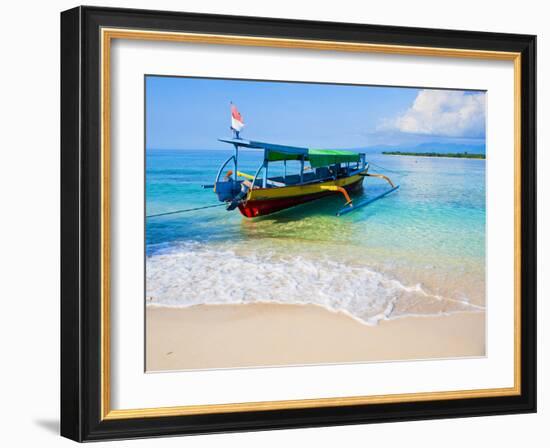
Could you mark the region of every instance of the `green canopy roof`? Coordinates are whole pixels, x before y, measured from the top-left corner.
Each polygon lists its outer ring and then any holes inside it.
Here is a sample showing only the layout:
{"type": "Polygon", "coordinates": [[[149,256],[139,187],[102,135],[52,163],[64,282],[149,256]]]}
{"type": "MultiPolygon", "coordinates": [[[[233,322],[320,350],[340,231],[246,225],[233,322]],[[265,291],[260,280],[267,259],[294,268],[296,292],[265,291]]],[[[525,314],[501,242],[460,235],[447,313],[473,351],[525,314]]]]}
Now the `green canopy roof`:
{"type": "Polygon", "coordinates": [[[315,149],[309,149],[308,151],[307,160],[309,160],[312,167],[319,167],[326,166],[338,163],[359,162],[360,158],[360,154],[355,152],[343,150],[315,149]]]}
{"type": "Polygon", "coordinates": [[[327,166],[338,163],[356,162],[360,161],[360,154],[356,152],[344,150],[318,149],[288,146],[240,139],[220,139],[220,141],[234,144],[243,147],[264,149],[268,161],[301,160],[302,158],[310,163],[313,168],[327,166]]]}
{"type": "Polygon", "coordinates": [[[266,149],[267,157],[267,161],[300,160],[303,156],[305,160],[310,162],[311,166],[315,168],[332,165],[337,163],[358,162],[360,159],[360,154],[355,152],[343,150],[315,149],[308,149],[301,154],[297,153],[291,153],[279,150],[266,149]]]}

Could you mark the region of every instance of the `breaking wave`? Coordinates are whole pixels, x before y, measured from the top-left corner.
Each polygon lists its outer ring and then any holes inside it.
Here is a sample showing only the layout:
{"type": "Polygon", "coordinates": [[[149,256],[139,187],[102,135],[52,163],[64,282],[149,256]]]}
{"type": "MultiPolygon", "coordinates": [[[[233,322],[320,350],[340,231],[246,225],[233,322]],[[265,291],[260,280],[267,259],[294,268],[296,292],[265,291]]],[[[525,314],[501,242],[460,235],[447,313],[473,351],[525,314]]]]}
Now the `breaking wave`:
{"type": "Polygon", "coordinates": [[[215,305],[256,303],[309,304],[321,306],[333,312],[342,312],[368,325],[376,325],[378,321],[414,315],[435,315],[469,311],[483,311],[483,307],[469,303],[467,299],[458,299],[440,296],[429,292],[420,284],[406,285],[393,276],[376,271],[364,264],[336,261],[327,257],[311,257],[289,254],[282,254],[264,250],[251,253],[242,252],[236,247],[218,247],[197,243],[186,243],[169,252],[149,256],[146,260],[147,304],[155,306],[184,307],[205,304],[215,305]]]}

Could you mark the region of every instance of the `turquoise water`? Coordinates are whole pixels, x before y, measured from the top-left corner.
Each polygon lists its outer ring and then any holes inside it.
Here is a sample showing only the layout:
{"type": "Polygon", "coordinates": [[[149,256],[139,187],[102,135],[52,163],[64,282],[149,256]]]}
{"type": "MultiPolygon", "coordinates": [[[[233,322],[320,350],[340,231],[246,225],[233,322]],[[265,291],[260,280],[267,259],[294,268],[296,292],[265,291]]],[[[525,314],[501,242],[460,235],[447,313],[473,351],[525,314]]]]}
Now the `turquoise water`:
{"type": "MultiPolygon", "coordinates": [[[[443,314],[461,311],[481,311],[485,302],[485,160],[432,158],[367,154],[373,172],[384,173],[401,186],[398,191],[373,204],[341,217],[335,216],[345,201],[339,196],[326,198],[273,215],[252,220],[243,217],[238,211],[228,212],[222,207],[149,219],[146,223],[147,279],[148,302],[168,306],[186,306],[205,303],[237,303],[261,301],[288,303],[312,303],[347,313],[365,323],[410,315],[443,314]]],[[[200,184],[211,184],[221,163],[231,155],[231,151],[205,150],[149,150],[146,155],[146,215],[214,204],[218,202],[212,189],[202,189],[200,184]]],[[[382,179],[366,178],[362,192],[355,196],[356,200],[373,197],[389,187],[382,179]]],[[[239,170],[254,173],[262,158],[262,152],[241,151],[239,170]]]]}

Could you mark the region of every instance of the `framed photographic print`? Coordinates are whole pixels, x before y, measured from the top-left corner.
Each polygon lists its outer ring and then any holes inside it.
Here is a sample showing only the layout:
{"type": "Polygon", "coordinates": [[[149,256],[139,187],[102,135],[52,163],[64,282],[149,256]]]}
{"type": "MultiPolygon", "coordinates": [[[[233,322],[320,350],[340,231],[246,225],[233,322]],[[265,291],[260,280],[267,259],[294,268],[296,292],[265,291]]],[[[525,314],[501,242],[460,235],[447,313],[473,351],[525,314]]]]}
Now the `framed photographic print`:
{"type": "Polygon", "coordinates": [[[80,7],[61,13],[62,322],[61,435],[80,441],[532,412],[536,411],[536,351],[535,36],[88,7],[80,7]]]}

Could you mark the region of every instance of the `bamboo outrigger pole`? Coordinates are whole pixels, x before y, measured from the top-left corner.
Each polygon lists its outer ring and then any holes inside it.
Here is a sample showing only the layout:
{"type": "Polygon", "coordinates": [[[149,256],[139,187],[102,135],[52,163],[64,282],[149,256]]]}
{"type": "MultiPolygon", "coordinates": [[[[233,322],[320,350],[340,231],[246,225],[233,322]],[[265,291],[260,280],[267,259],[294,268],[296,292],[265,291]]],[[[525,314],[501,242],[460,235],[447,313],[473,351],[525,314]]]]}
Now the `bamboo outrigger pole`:
{"type": "Polygon", "coordinates": [[[373,198],[357,203],[353,203],[349,196],[346,196],[347,202],[344,208],[343,208],[337,212],[337,217],[351,212],[365,206],[369,205],[378,200],[395,191],[399,188],[399,185],[395,185],[390,178],[382,174],[374,173],[366,173],[360,173],[361,176],[365,176],[381,178],[385,180],[390,184],[392,188],[388,190],[373,198]]]}
{"type": "Polygon", "coordinates": [[[400,185],[397,185],[389,190],[371,199],[364,201],[360,202],[356,204],[351,203],[347,206],[337,212],[337,217],[351,212],[360,208],[368,205],[382,198],[398,189],[400,185]]]}

